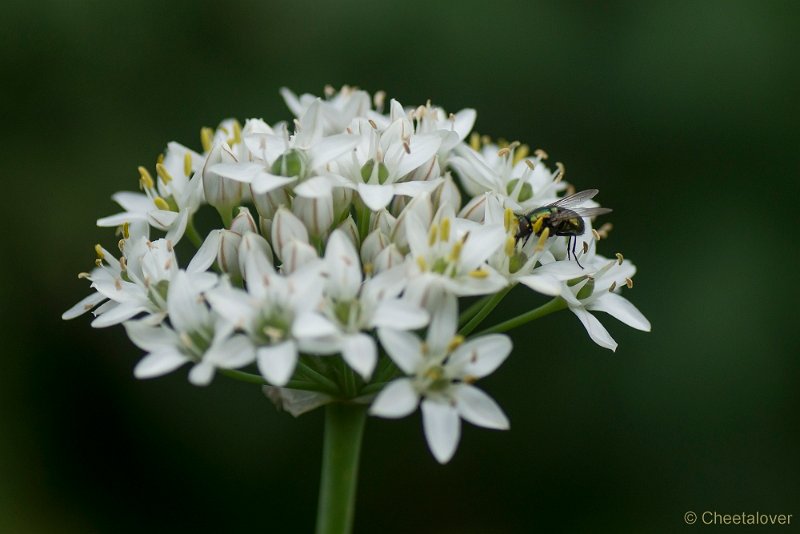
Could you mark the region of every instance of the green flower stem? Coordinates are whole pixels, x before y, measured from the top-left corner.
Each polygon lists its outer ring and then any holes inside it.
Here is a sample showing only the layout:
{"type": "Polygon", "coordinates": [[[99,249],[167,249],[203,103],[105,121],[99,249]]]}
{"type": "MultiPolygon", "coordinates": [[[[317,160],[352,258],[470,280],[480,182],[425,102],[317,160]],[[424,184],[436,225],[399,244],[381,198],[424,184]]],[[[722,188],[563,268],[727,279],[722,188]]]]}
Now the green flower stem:
{"type": "MultiPolygon", "coordinates": [[[[270,385],[264,378],[259,375],[231,369],[219,369],[220,374],[236,380],[248,383],[260,385],[270,385]]],[[[298,389],[318,391],[320,386],[312,382],[300,380],[290,380],[284,387],[294,389],[298,389]]]]}
{"type": "Polygon", "coordinates": [[[557,297],[546,304],[491,327],[480,332],[478,335],[497,333],[502,333],[527,323],[545,316],[551,313],[567,308],[567,304],[561,297],[557,297]]]}
{"type": "Polygon", "coordinates": [[[203,241],[199,234],[194,225],[193,216],[189,218],[185,232],[186,235],[194,246],[194,247],[199,249],[201,246],[203,241]]]}
{"type": "Polygon", "coordinates": [[[485,304],[491,299],[491,295],[487,295],[482,297],[474,303],[468,308],[460,314],[459,322],[459,326],[463,326],[465,324],[476,315],[485,304]]]}
{"type": "Polygon", "coordinates": [[[323,451],[316,531],[317,534],[346,534],[352,532],[360,451],[367,406],[342,403],[334,403],[326,406],[323,451]]]}
{"type": "Polygon", "coordinates": [[[302,361],[297,361],[297,370],[307,378],[323,387],[325,392],[333,394],[338,394],[340,388],[334,381],[319,372],[310,365],[302,361]]]}
{"type": "Polygon", "coordinates": [[[513,286],[508,286],[492,296],[468,322],[460,329],[459,334],[465,337],[470,334],[501,301],[506,296],[513,286]]]}

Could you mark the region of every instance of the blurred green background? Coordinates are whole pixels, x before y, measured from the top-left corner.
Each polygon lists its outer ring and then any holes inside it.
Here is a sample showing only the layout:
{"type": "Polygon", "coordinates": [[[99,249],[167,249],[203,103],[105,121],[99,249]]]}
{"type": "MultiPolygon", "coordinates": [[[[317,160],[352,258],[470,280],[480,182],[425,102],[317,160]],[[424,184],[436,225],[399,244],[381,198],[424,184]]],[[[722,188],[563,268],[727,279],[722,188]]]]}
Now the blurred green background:
{"type": "MultiPolygon", "coordinates": [[[[290,116],[278,94],[279,86],[320,94],[324,85],[355,84],[373,92],[382,88],[408,106],[430,99],[448,109],[478,108],[477,131],[545,147],[578,188],[598,187],[602,204],[613,207],[614,230],[600,252],[622,252],[640,267],[635,288],[626,294],[654,323],[651,335],[634,331],[607,317],[600,317],[621,345],[615,355],[594,345],[571,313],[552,315],[515,334],[516,352],[503,368],[482,383],[513,421],[510,433],[466,428],[453,462],[439,467],[426,449],[418,414],[402,421],[368,420],[355,524],[358,532],[671,532],[683,530],[685,511],[794,513],[800,525],[800,371],[797,300],[798,113],[800,6],[792,2],[451,2],[294,2],[42,2],[4,6],[0,43],[3,171],[2,364],[0,386],[0,532],[310,531],[313,527],[321,446],[321,412],[295,419],[277,412],[256,387],[219,378],[206,390],[188,385],[184,371],[157,380],[136,381],[131,371],[139,356],[120,328],[92,330],[86,317],[64,324],[59,315],[88,292],[74,274],[92,267],[94,242],[114,242],[93,221],[116,210],[108,196],[136,186],[138,164],[150,165],[170,139],[199,148],[199,128],[227,117],[262,117],[270,123],[290,116]]],[[[519,291],[505,315],[539,304],[531,293],[519,291]]]]}

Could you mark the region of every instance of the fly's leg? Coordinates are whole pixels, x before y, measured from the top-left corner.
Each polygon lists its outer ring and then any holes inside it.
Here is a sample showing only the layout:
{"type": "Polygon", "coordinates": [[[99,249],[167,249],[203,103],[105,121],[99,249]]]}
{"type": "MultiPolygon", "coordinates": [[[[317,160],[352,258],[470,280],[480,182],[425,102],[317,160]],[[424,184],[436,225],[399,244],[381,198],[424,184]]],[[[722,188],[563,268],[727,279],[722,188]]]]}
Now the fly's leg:
{"type": "Polygon", "coordinates": [[[584,269],[582,265],[580,263],[577,257],[576,250],[577,240],[577,236],[571,236],[570,238],[572,241],[572,254],[575,259],[576,263],[578,264],[581,269],[584,269]]]}

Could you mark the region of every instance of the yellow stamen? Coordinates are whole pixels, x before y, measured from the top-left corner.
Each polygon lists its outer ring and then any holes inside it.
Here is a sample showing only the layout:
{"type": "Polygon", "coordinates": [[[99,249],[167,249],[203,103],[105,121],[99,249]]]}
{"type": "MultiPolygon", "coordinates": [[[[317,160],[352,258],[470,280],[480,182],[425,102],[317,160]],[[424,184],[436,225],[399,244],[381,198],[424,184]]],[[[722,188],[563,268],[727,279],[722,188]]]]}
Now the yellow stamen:
{"type": "Polygon", "coordinates": [[[152,189],[155,184],[152,177],[147,169],[143,166],[139,166],[138,170],[140,174],[140,182],[142,186],[146,189],[152,189]]]}
{"type": "Polygon", "coordinates": [[[156,162],[157,164],[162,163],[164,162],[165,157],[164,153],[160,153],[157,157],[157,161],[156,162]]]}
{"type": "Polygon", "coordinates": [[[538,234],[539,232],[542,228],[545,217],[546,216],[539,216],[534,222],[532,226],[532,230],[534,234],[538,234]]]}
{"type": "Polygon", "coordinates": [[[451,340],[447,348],[447,352],[451,352],[453,351],[464,342],[464,336],[460,335],[455,335],[451,340]]]}
{"type": "Polygon", "coordinates": [[[487,135],[484,135],[480,137],[481,144],[483,145],[487,145],[492,143],[491,137],[487,135]]]}
{"type": "Polygon", "coordinates": [[[187,178],[191,173],[192,169],[192,159],[191,154],[187,151],[184,155],[184,162],[183,168],[184,174],[187,178]]]}
{"type": "Polygon", "coordinates": [[[129,239],[130,237],[130,226],[128,222],[124,222],[122,226],[122,232],[124,239],[129,239]]]}
{"type": "Polygon", "coordinates": [[[419,256],[415,259],[421,271],[427,271],[427,264],[423,256],[419,256]]]}
{"type": "Polygon", "coordinates": [[[530,151],[529,146],[525,144],[521,144],[516,150],[514,155],[513,162],[515,165],[524,159],[529,155],[530,151]]]}
{"type": "Polygon", "coordinates": [[[450,260],[454,262],[458,261],[463,247],[463,241],[458,241],[454,243],[450,253],[450,260]]]}
{"type": "Polygon", "coordinates": [[[158,196],[154,198],[154,203],[157,208],[161,210],[168,211],[170,211],[170,207],[168,203],[162,197],[158,196]]]}
{"type": "Polygon", "coordinates": [[[100,244],[96,244],[95,246],[95,250],[97,257],[99,260],[103,260],[105,257],[104,252],[100,244]]]}
{"type": "Polygon", "coordinates": [[[233,120],[233,138],[234,144],[241,143],[242,139],[242,129],[240,124],[237,120],[233,120]]]}
{"type": "Polygon", "coordinates": [[[557,171],[557,175],[555,179],[553,180],[556,182],[560,182],[565,176],[565,168],[564,164],[560,162],[556,162],[557,171]]]}
{"type": "Polygon", "coordinates": [[[213,141],[214,133],[213,129],[207,127],[203,127],[200,132],[201,144],[204,152],[208,152],[211,150],[213,141]]]}
{"type": "Polygon", "coordinates": [[[374,271],[374,267],[372,263],[364,263],[363,266],[363,270],[365,275],[371,275],[374,271]]]}
{"type": "Polygon", "coordinates": [[[506,208],[504,211],[504,227],[507,233],[510,231],[512,222],[515,218],[514,211],[510,208],[506,208]]]}
{"type": "Polygon", "coordinates": [[[172,181],[173,178],[162,163],[157,163],[156,166],[157,175],[161,178],[164,184],[167,184],[172,181]]]}
{"type": "Polygon", "coordinates": [[[477,381],[477,377],[472,375],[465,375],[462,379],[463,382],[467,384],[472,384],[476,382],[477,381]]]}
{"type": "Polygon", "coordinates": [[[481,146],[480,141],[480,136],[477,132],[473,132],[470,136],[469,143],[471,148],[476,151],[479,151],[481,146]]]}
{"type": "Polygon", "coordinates": [[[91,276],[90,273],[85,272],[81,272],[77,274],[79,280],[80,279],[87,279],[91,276]]]}
{"type": "Polygon", "coordinates": [[[474,278],[483,279],[488,277],[489,276],[489,272],[480,268],[469,272],[468,275],[474,278]]]}
{"type": "Polygon", "coordinates": [[[446,218],[441,221],[441,225],[439,231],[441,241],[445,242],[449,241],[450,233],[450,222],[449,218],[446,218]]]}
{"type": "Polygon", "coordinates": [[[542,251],[544,248],[546,242],[549,237],[550,232],[549,228],[544,228],[540,236],[534,251],[542,251]]]}
{"type": "Polygon", "coordinates": [[[516,245],[516,241],[513,236],[508,236],[505,243],[504,251],[506,256],[510,257],[514,255],[516,245]]]}
{"type": "Polygon", "coordinates": [[[622,265],[624,258],[622,254],[618,252],[616,254],[618,261],[619,266],[620,265],[622,265]]]}
{"type": "Polygon", "coordinates": [[[437,235],[438,231],[438,228],[436,224],[434,224],[430,227],[429,232],[429,241],[428,239],[429,246],[433,246],[436,242],[437,235]]]}
{"type": "Polygon", "coordinates": [[[625,280],[627,288],[632,289],[633,287],[633,280],[630,278],[626,278],[625,280]]]}
{"type": "Polygon", "coordinates": [[[102,264],[102,260],[98,258],[98,259],[95,260],[95,264],[97,267],[101,267],[103,263],[102,264]]]}

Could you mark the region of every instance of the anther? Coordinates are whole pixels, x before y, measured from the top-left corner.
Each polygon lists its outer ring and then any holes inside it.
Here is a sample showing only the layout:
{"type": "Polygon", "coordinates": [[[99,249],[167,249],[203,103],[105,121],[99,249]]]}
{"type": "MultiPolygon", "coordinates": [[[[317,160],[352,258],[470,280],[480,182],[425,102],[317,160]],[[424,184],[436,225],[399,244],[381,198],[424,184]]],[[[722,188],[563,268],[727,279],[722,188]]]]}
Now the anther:
{"type": "Polygon", "coordinates": [[[547,152],[542,149],[537,149],[534,151],[534,155],[538,158],[542,160],[546,160],[550,156],[548,156],[547,152]]]}
{"type": "Polygon", "coordinates": [[[540,236],[536,246],[535,251],[539,252],[543,250],[546,242],[549,237],[550,231],[548,227],[545,227],[540,236]]]}
{"type": "Polygon", "coordinates": [[[128,222],[124,222],[122,226],[122,232],[124,239],[129,239],[130,237],[130,225],[128,222]]]}
{"type": "Polygon", "coordinates": [[[499,149],[497,153],[498,157],[504,157],[508,155],[511,151],[512,150],[508,147],[504,147],[504,148],[499,149]]]}
{"type": "Polygon", "coordinates": [[[158,163],[156,166],[157,175],[160,177],[164,184],[167,184],[172,181],[173,178],[162,163],[158,163]]]}
{"type": "Polygon", "coordinates": [[[616,281],[613,281],[611,285],[608,290],[610,292],[614,292],[614,289],[615,291],[617,285],[616,281]]]}
{"type": "Polygon", "coordinates": [[[445,218],[441,221],[441,225],[439,230],[440,240],[444,242],[449,241],[450,233],[450,218],[445,218]]]}
{"type": "Polygon", "coordinates": [[[385,101],[386,95],[385,91],[380,90],[375,93],[373,97],[373,101],[374,105],[379,111],[383,108],[385,101]]]}
{"type": "Polygon", "coordinates": [[[421,271],[427,271],[427,264],[423,256],[418,256],[416,259],[417,264],[421,271]]]}
{"type": "Polygon", "coordinates": [[[154,186],[154,182],[148,170],[144,166],[139,166],[138,171],[140,175],[140,182],[145,189],[152,189],[154,186]]]}
{"type": "Polygon", "coordinates": [[[484,145],[488,145],[492,143],[491,137],[487,135],[482,135],[480,138],[481,144],[484,145]]]}
{"type": "Polygon", "coordinates": [[[511,228],[512,221],[516,218],[511,208],[506,208],[504,211],[504,227],[507,233],[511,228]]]}
{"type": "Polygon", "coordinates": [[[589,250],[588,243],[585,241],[582,242],[583,253],[586,254],[588,253],[588,248],[589,250]]]}
{"type": "Polygon", "coordinates": [[[626,278],[625,280],[627,288],[632,289],[633,287],[633,280],[630,278],[626,278]]]}
{"type": "Polygon", "coordinates": [[[504,250],[506,256],[510,257],[514,255],[516,245],[516,241],[514,237],[508,236],[505,243],[504,250]]]}
{"type": "Polygon", "coordinates": [[[477,377],[472,375],[465,375],[462,379],[463,382],[467,384],[472,384],[476,382],[477,381],[477,377]]]}
{"type": "Polygon", "coordinates": [[[565,176],[565,168],[564,164],[560,162],[556,162],[557,171],[554,180],[556,183],[562,181],[565,176]]]}
{"type": "Polygon", "coordinates": [[[166,211],[170,211],[170,207],[168,203],[162,197],[158,196],[156,197],[155,197],[153,201],[155,205],[158,209],[166,211]]]}
{"type": "Polygon", "coordinates": [[[515,165],[519,162],[526,158],[530,154],[530,149],[528,145],[524,144],[519,144],[518,142],[518,147],[514,155],[513,162],[515,165]]]}
{"type": "Polygon", "coordinates": [[[454,243],[450,253],[450,260],[454,262],[459,260],[460,256],[463,246],[463,241],[458,241],[454,243]]]}
{"type": "Polygon", "coordinates": [[[622,265],[624,258],[622,254],[618,252],[616,254],[618,261],[619,266],[620,265],[622,265]]]}
{"type": "Polygon", "coordinates": [[[326,97],[330,97],[334,95],[336,91],[335,90],[335,89],[331,84],[326,84],[324,88],[324,93],[326,97]]]}
{"type": "Polygon", "coordinates": [[[430,228],[429,230],[428,243],[429,246],[433,246],[436,242],[437,238],[438,228],[436,224],[433,224],[430,228]]]}
{"type": "Polygon", "coordinates": [[[592,233],[596,241],[601,239],[601,237],[597,230],[593,228],[592,229],[592,233]]]}
{"type": "Polygon", "coordinates": [[[156,160],[156,164],[163,163],[165,157],[164,153],[159,153],[156,160]]]}
{"type": "Polygon", "coordinates": [[[480,136],[477,132],[473,132],[470,136],[469,143],[470,147],[475,151],[479,151],[481,146],[480,140],[480,136]]]}
{"type": "Polygon", "coordinates": [[[372,128],[377,130],[377,124],[373,121],[375,120],[369,119],[368,121],[370,125],[372,128]]]}
{"type": "Polygon", "coordinates": [[[483,279],[488,277],[489,273],[488,271],[481,268],[480,268],[473,270],[468,273],[469,275],[470,276],[474,278],[483,279]]]}
{"type": "Polygon", "coordinates": [[[96,244],[95,246],[95,250],[98,260],[102,260],[106,257],[105,256],[104,252],[100,244],[96,244]]]}
{"type": "Polygon", "coordinates": [[[87,279],[91,277],[90,273],[85,272],[81,272],[77,274],[78,279],[87,279]]]}
{"type": "Polygon", "coordinates": [[[192,161],[191,154],[187,151],[184,155],[184,162],[183,168],[184,174],[187,178],[191,173],[192,169],[192,161]]]}
{"type": "Polygon", "coordinates": [[[410,145],[408,141],[404,141],[406,142],[403,142],[403,147],[407,155],[411,153],[410,145]]]}
{"type": "Polygon", "coordinates": [[[534,170],[535,168],[535,163],[530,160],[526,159],[527,160],[524,160],[526,164],[529,168],[530,170],[534,170]]]}
{"type": "Polygon", "coordinates": [[[201,144],[204,152],[209,152],[212,147],[214,132],[211,128],[207,127],[203,127],[200,132],[201,144]]]}

